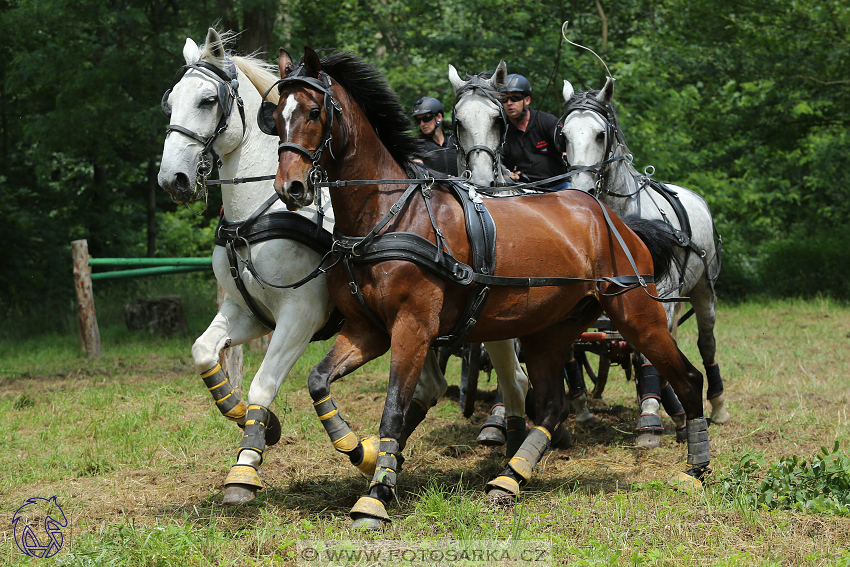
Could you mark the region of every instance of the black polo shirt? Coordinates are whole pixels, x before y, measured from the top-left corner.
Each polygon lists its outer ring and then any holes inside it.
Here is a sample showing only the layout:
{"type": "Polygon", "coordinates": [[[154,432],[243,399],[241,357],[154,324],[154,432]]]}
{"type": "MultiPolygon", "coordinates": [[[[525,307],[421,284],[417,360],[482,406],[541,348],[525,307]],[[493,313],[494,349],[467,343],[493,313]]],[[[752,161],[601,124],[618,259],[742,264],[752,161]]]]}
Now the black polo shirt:
{"type": "Polygon", "coordinates": [[[442,146],[438,145],[433,139],[424,135],[420,134],[419,138],[422,142],[423,150],[421,158],[425,166],[432,170],[444,173],[451,176],[457,176],[457,155],[455,146],[451,132],[444,131],[444,142],[442,146]]]}
{"type": "Polygon", "coordinates": [[[509,123],[505,143],[502,149],[502,163],[511,171],[517,170],[527,176],[530,181],[537,181],[565,173],[567,169],[560,152],[555,148],[554,137],[560,130],[559,119],[550,114],[529,108],[530,115],[527,128],[525,132],[520,131],[513,123],[509,123]]]}

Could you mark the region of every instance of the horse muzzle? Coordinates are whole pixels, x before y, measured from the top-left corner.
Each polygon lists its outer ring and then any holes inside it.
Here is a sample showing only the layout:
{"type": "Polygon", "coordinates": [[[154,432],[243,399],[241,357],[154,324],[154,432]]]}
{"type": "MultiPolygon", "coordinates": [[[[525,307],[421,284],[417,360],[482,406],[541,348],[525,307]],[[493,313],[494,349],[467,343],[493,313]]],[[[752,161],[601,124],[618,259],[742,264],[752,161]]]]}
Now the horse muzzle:
{"type": "Polygon", "coordinates": [[[180,172],[170,176],[163,176],[161,173],[158,177],[158,182],[161,188],[169,194],[175,204],[183,204],[192,202],[197,199],[197,192],[194,185],[185,173],[180,172]]]}
{"type": "Polygon", "coordinates": [[[280,198],[290,211],[296,211],[312,203],[315,197],[315,190],[300,180],[294,180],[282,187],[275,181],[275,189],[280,198]]]}

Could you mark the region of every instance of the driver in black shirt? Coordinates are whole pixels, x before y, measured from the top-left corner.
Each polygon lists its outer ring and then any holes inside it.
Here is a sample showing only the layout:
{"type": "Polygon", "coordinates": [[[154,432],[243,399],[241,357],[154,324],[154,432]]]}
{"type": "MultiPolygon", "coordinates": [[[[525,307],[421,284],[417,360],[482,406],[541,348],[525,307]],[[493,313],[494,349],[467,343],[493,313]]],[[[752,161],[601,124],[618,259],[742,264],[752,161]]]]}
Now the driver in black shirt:
{"type": "MultiPolygon", "coordinates": [[[[524,76],[516,74],[509,74],[501,91],[505,94],[503,106],[510,122],[502,150],[502,162],[509,171],[513,180],[519,182],[538,181],[565,173],[567,169],[561,153],[557,148],[554,137],[560,134],[561,125],[556,117],[548,113],[531,109],[531,85],[524,76]]],[[[569,182],[564,179],[550,184],[549,189],[563,189],[569,187],[569,182]]]]}
{"type": "Polygon", "coordinates": [[[453,176],[457,176],[457,155],[452,133],[442,129],[443,117],[444,112],[442,104],[435,97],[421,97],[414,105],[412,116],[420,131],[420,138],[426,151],[417,161],[421,161],[427,168],[453,176]]]}

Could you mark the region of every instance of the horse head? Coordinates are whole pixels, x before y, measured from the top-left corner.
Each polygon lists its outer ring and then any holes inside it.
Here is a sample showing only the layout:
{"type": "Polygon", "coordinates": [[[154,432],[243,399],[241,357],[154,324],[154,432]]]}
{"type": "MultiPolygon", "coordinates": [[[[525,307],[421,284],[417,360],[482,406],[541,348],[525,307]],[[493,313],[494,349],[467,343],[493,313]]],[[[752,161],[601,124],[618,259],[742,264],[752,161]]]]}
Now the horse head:
{"type": "Polygon", "coordinates": [[[471,174],[470,182],[483,187],[504,184],[504,178],[501,172],[499,152],[507,130],[507,119],[501,104],[502,96],[498,89],[504,84],[507,75],[505,62],[501,60],[495,71],[491,74],[487,72],[468,77],[466,81],[460,78],[454,66],[449,65],[449,79],[455,93],[455,103],[453,112],[458,148],[458,172],[469,170],[471,174]]]}
{"type": "Polygon", "coordinates": [[[205,196],[204,181],[216,165],[221,165],[221,156],[227,155],[241,144],[245,131],[243,102],[240,96],[237,66],[227,55],[224,48],[225,41],[217,31],[210,27],[203,50],[188,37],[182,51],[185,62],[175,77],[173,86],[163,95],[162,109],[171,119],[167,130],[158,182],[176,203],[189,203],[205,196]]]}
{"type": "Polygon", "coordinates": [[[596,187],[609,164],[602,164],[611,157],[619,138],[617,132],[618,128],[611,104],[613,98],[614,80],[608,76],[604,87],[598,92],[590,91],[577,94],[569,81],[564,80],[563,95],[566,105],[562,132],[567,161],[573,169],[597,165],[572,177],[572,188],[590,192],[596,187]]]}
{"type": "Polygon", "coordinates": [[[333,141],[335,123],[340,123],[334,117],[341,116],[342,108],[335,98],[330,77],[323,72],[320,58],[313,49],[306,47],[303,61],[296,65],[288,52],[281,47],[279,54],[279,68],[281,79],[279,83],[279,101],[273,112],[261,114],[258,118],[261,127],[265,132],[276,133],[279,137],[279,163],[274,185],[276,191],[289,210],[297,210],[312,203],[317,193],[316,182],[327,181],[327,174],[322,164],[324,150],[330,147],[333,141]]]}

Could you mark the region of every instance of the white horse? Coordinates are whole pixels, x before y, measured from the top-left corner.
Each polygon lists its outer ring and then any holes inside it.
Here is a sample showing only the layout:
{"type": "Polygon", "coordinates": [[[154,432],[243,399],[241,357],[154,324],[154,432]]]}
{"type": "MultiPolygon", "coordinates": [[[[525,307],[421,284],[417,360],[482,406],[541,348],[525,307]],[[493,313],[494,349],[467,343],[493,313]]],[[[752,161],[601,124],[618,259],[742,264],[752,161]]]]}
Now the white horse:
{"type": "MultiPolygon", "coordinates": [[[[635,170],[612,104],[614,84],[609,76],[602,90],[577,93],[568,81],[564,81],[563,95],[566,105],[562,132],[567,161],[576,173],[572,178],[572,187],[592,193],[621,217],[635,214],[646,219],[659,219],[665,221],[679,241],[679,264],[671,267],[669,276],[657,284],[661,297],[679,295],[689,297],[698,325],[698,347],[705,367],[708,385],[707,396],[711,406],[711,423],[725,424],[731,417],[725,407],[722,381],[715,357],[716,349],[714,329],[716,319],[714,283],[720,272],[720,251],[715,242],[715,230],[710,210],[704,199],[693,191],[683,187],[658,183],[635,170]]],[[[646,446],[657,446],[663,428],[657,414],[659,407],[658,374],[643,358],[642,374],[644,382],[641,403],[642,414],[637,430],[644,434],[646,446]]],[[[670,331],[675,329],[677,318],[674,312],[675,303],[665,303],[670,331]]]]}
{"type": "MultiPolygon", "coordinates": [[[[456,128],[458,171],[470,171],[470,182],[480,194],[487,196],[510,196],[520,194],[512,189],[501,163],[500,149],[503,143],[509,121],[501,105],[499,88],[504,84],[507,74],[505,61],[501,61],[494,72],[489,76],[484,73],[461,79],[455,67],[450,64],[448,76],[455,93],[453,116],[456,128]]],[[[516,396],[518,388],[500,377],[499,386],[505,401],[505,411],[510,415],[524,415],[525,405],[517,406],[515,400],[508,401],[508,396],[516,396]]],[[[587,393],[583,389],[573,393],[571,401],[578,423],[590,421],[594,418],[587,408],[587,393]]],[[[499,343],[487,343],[485,347],[492,357],[494,349],[505,350],[505,346],[499,343]]],[[[501,341],[508,344],[513,341],[501,341]]],[[[523,398],[526,390],[522,390],[523,398]]]]}
{"type": "MultiPolygon", "coordinates": [[[[170,117],[158,179],[160,185],[178,203],[188,203],[205,197],[206,177],[218,161],[224,212],[212,258],[215,277],[228,294],[217,315],[191,348],[195,365],[222,413],[245,430],[235,463],[227,477],[224,504],[238,504],[251,500],[262,486],[258,473],[266,444],[273,445],[280,437],[280,423],[269,408],[286,376],[316,333],[333,334],[337,329],[326,328],[336,308],[330,300],[323,272],[296,288],[282,287],[302,280],[321,264],[324,253],[329,247],[334,215],[325,194],[326,208],[310,206],[293,213],[286,211],[273,189],[272,180],[277,167],[277,138],[263,134],[255,121],[264,94],[278,79],[275,67],[251,57],[227,56],[224,37],[211,28],[202,47],[188,38],[182,51],[186,63],[163,98],[163,108],[170,117]],[[266,355],[252,382],[246,405],[217,362],[221,351],[267,334],[274,330],[266,355]],[[325,232],[319,237],[319,225],[325,232]]],[[[375,435],[359,440],[336,410],[319,415],[337,450],[345,453],[366,476],[373,475],[379,440],[375,435]]],[[[432,352],[428,359],[405,422],[409,433],[448,387],[432,352]]],[[[276,92],[269,92],[269,98],[277,100],[276,92]]]]}

